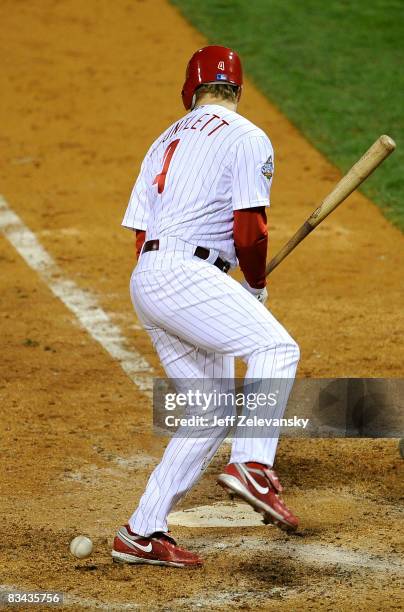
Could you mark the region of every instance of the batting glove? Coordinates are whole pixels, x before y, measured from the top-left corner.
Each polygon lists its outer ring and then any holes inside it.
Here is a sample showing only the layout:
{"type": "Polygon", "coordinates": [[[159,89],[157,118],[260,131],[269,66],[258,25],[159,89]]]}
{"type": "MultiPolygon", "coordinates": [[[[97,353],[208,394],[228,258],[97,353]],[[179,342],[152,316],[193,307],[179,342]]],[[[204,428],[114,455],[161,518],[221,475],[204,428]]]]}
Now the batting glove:
{"type": "Polygon", "coordinates": [[[244,288],[255,297],[257,298],[257,299],[260,303],[265,304],[268,298],[268,292],[266,288],[267,287],[265,287],[261,289],[251,287],[245,279],[241,284],[243,288],[244,288]]]}

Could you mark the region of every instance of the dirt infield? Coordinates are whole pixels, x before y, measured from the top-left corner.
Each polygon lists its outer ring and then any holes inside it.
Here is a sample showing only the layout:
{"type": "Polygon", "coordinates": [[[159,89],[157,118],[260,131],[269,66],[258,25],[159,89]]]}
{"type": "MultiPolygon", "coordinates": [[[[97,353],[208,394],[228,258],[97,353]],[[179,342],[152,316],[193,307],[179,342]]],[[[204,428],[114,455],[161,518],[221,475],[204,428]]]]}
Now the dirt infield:
{"type": "MultiPolygon", "coordinates": [[[[292,537],[267,527],[175,528],[175,536],[207,558],[202,571],[120,567],[110,563],[109,548],[114,531],[133,509],[150,470],[161,454],[164,442],[150,432],[150,402],[111,356],[79,325],[77,319],[21,257],[5,235],[0,237],[1,363],[1,503],[0,586],[64,591],[68,606],[103,610],[230,608],[281,610],[375,610],[400,609],[399,529],[402,464],[395,441],[282,440],[276,465],[287,488],[287,500],[301,518],[301,536],[292,537]],[[70,538],[84,532],[95,540],[95,553],[88,561],[74,561],[67,551],[70,538]]],[[[127,347],[138,351],[153,367],[143,377],[162,373],[146,334],[137,325],[126,288],[133,263],[132,237],[119,226],[139,163],[150,142],[183,111],[179,95],[186,59],[204,41],[165,1],[79,0],[2,0],[0,14],[4,35],[1,39],[0,193],[55,261],[65,277],[92,295],[121,331],[127,347]]],[[[356,193],[275,272],[271,281],[271,309],[298,340],[302,354],[299,376],[403,376],[402,319],[403,238],[362,195],[356,193]]],[[[327,193],[339,175],[259,93],[247,84],[240,110],[266,130],[274,143],[277,164],[270,221],[272,255],[327,193]]],[[[223,447],[181,508],[189,508],[226,500],[214,480],[229,451],[223,447]]]]}

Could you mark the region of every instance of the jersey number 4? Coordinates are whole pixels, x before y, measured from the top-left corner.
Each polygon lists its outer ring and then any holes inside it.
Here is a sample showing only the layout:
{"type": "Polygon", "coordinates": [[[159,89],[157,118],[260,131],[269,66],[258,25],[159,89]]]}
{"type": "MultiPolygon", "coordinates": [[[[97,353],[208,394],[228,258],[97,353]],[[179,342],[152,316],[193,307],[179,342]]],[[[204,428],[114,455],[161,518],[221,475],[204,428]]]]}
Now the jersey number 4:
{"type": "Polygon", "coordinates": [[[170,143],[165,151],[163,159],[163,166],[161,172],[157,174],[152,184],[157,184],[158,188],[158,193],[160,194],[164,191],[166,178],[167,173],[174,153],[181,139],[177,139],[170,143]]]}

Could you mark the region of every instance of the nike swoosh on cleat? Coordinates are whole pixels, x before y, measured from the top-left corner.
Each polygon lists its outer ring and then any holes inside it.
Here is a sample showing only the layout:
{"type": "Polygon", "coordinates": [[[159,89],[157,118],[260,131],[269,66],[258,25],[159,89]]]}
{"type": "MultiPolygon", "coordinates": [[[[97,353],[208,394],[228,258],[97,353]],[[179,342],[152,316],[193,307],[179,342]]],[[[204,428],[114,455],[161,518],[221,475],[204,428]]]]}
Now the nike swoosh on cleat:
{"type": "Polygon", "coordinates": [[[128,537],[125,533],[120,532],[118,536],[129,544],[133,546],[135,546],[144,552],[148,553],[152,551],[152,543],[150,543],[146,546],[144,546],[136,542],[132,537],[128,537]]]}
{"type": "Polygon", "coordinates": [[[269,491],[269,487],[263,487],[257,483],[253,477],[252,477],[247,468],[246,468],[241,464],[242,471],[253,486],[260,494],[267,494],[269,491]]]}
{"type": "Polygon", "coordinates": [[[144,552],[148,553],[152,551],[152,543],[150,543],[146,546],[141,545],[136,542],[132,541],[132,544],[144,552]]]}

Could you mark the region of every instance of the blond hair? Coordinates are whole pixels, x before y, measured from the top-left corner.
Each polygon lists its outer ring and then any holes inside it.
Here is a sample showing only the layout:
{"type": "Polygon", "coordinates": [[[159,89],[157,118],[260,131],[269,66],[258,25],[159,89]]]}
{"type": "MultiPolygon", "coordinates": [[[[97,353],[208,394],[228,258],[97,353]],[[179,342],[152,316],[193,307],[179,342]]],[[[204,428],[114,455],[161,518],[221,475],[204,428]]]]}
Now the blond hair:
{"type": "Polygon", "coordinates": [[[238,86],[225,83],[210,83],[206,84],[203,84],[196,89],[195,94],[195,103],[197,103],[204,95],[208,94],[216,98],[227,100],[232,102],[236,102],[238,98],[239,90],[238,86]]]}

